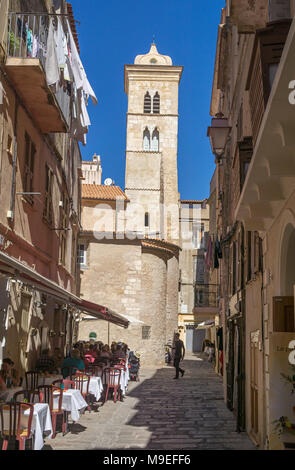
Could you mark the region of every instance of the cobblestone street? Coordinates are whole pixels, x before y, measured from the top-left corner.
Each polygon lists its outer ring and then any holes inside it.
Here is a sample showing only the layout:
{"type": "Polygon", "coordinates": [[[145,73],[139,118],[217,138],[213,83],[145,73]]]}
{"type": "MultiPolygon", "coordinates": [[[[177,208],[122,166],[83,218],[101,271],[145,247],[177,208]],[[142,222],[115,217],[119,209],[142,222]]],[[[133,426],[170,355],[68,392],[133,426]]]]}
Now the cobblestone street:
{"type": "Polygon", "coordinates": [[[211,365],[200,355],[188,356],[182,364],[186,371],[184,377],[174,381],[174,368],[168,367],[141,370],[140,382],[129,382],[129,391],[123,402],[114,403],[110,400],[102,407],[100,402],[97,411],[85,412],[77,424],[70,424],[70,431],[65,437],[59,432],[54,440],[46,439],[45,450],[56,450],[143,449],[160,450],[197,449],[201,450],[210,449],[251,450],[256,449],[245,432],[240,434],[235,432],[235,420],[233,414],[226,408],[223,398],[222,383],[220,378],[214,372],[211,365]]]}

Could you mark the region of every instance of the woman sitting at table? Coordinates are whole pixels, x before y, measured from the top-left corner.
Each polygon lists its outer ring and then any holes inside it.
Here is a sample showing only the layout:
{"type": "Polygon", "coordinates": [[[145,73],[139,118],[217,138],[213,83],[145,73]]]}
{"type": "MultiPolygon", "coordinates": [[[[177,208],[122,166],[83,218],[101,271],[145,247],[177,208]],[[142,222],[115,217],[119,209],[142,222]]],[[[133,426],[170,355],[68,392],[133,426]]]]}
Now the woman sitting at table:
{"type": "Polygon", "coordinates": [[[55,346],[53,355],[54,365],[55,369],[59,371],[63,362],[64,358],[64,356],[60,348],[55,346]]]}
{"type": "Polygon", "coordinates": [[[61,366],[61,368],[62,374],[64,378],[68,377],[70,374],[71,367],[73,371],[82,370],[80,371],[85,370],[85,365],[81,357],[79,349],[75,348],[77,349],[73,349],[70,353],[70,357],[65,358],[61,366]]]}
{"type": "Polygon", "coordinates": [[[19,374],[13,366],[14,366],[14,362],[9,358],[4,358],[2,364],[0,375],[7,387],[15,386],[19,386],[20,382],[20,378],[19,374]]]}

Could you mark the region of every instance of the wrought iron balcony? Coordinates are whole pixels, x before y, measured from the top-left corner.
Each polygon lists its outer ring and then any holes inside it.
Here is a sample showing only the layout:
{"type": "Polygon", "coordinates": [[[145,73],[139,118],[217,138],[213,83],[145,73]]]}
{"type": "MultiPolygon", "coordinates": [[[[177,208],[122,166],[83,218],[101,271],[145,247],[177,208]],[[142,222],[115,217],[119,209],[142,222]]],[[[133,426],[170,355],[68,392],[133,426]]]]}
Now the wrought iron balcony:
{"type": "Polygon", "coordinates": [[[8,31],[6,69],[7,73],[28,111],[43,133],[67,132],[70,124],[70,97],[64,87],[57,84],[55,91],[47,84],[45,68],[48,43],[48,39],[50,20],[51,15],[42,13],[27,14],[10,12],[8,15],[8,31]]]}
{"type": "Polygon", "coordinates": [[[209,308],[207,307],[217,308],[219,303],[219,287],[218,285],[208,284],[196,284],[195,287],[195,307],[200,308],[204,307],[209,308]]]}

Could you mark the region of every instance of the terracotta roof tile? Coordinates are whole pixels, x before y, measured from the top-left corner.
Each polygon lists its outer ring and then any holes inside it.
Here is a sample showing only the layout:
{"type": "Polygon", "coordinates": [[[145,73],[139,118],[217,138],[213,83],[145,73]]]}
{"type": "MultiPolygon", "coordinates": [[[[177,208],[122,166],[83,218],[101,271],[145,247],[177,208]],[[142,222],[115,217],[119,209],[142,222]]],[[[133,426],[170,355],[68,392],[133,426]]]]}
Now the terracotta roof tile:
{"type": "Polygon", "coordinates": [[[85,199],[111,200],[122,199],[128,201],[128,199],[126,195],[119,186],[108,186],[104,185],[86,184],[82,184],[82,198],[85,199]]]}

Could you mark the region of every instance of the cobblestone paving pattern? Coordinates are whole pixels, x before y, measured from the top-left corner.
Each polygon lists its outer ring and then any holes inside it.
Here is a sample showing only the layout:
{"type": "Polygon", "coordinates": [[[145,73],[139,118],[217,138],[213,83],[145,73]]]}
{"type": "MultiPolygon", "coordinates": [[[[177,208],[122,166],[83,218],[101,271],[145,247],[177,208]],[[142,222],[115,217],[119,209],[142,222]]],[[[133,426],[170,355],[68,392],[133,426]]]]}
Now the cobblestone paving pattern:
{"type": "Polygon", "coordinates": [[[186,372],[183,378],[173,380],[175,368],[166,366],[159,369],[140,369],[140,382],[129,382],[128,392],[123,402],[114,403],[110,400],[103,405],[98,403],[97,411],[85,412],[77,423],[69,425],[69,432],[64,436],[59,432],[54,439],[46,439],[44,450],[146,449],[155,450],[179,450],[183,449],[216,450],[254,450],[255,446],[249,438],[246,433],[237,433],[234,415],[227,408],[224,402],[222,380],[214,371],[211,364],[201,355],[190,355],[181,363],[186,372]]]}

